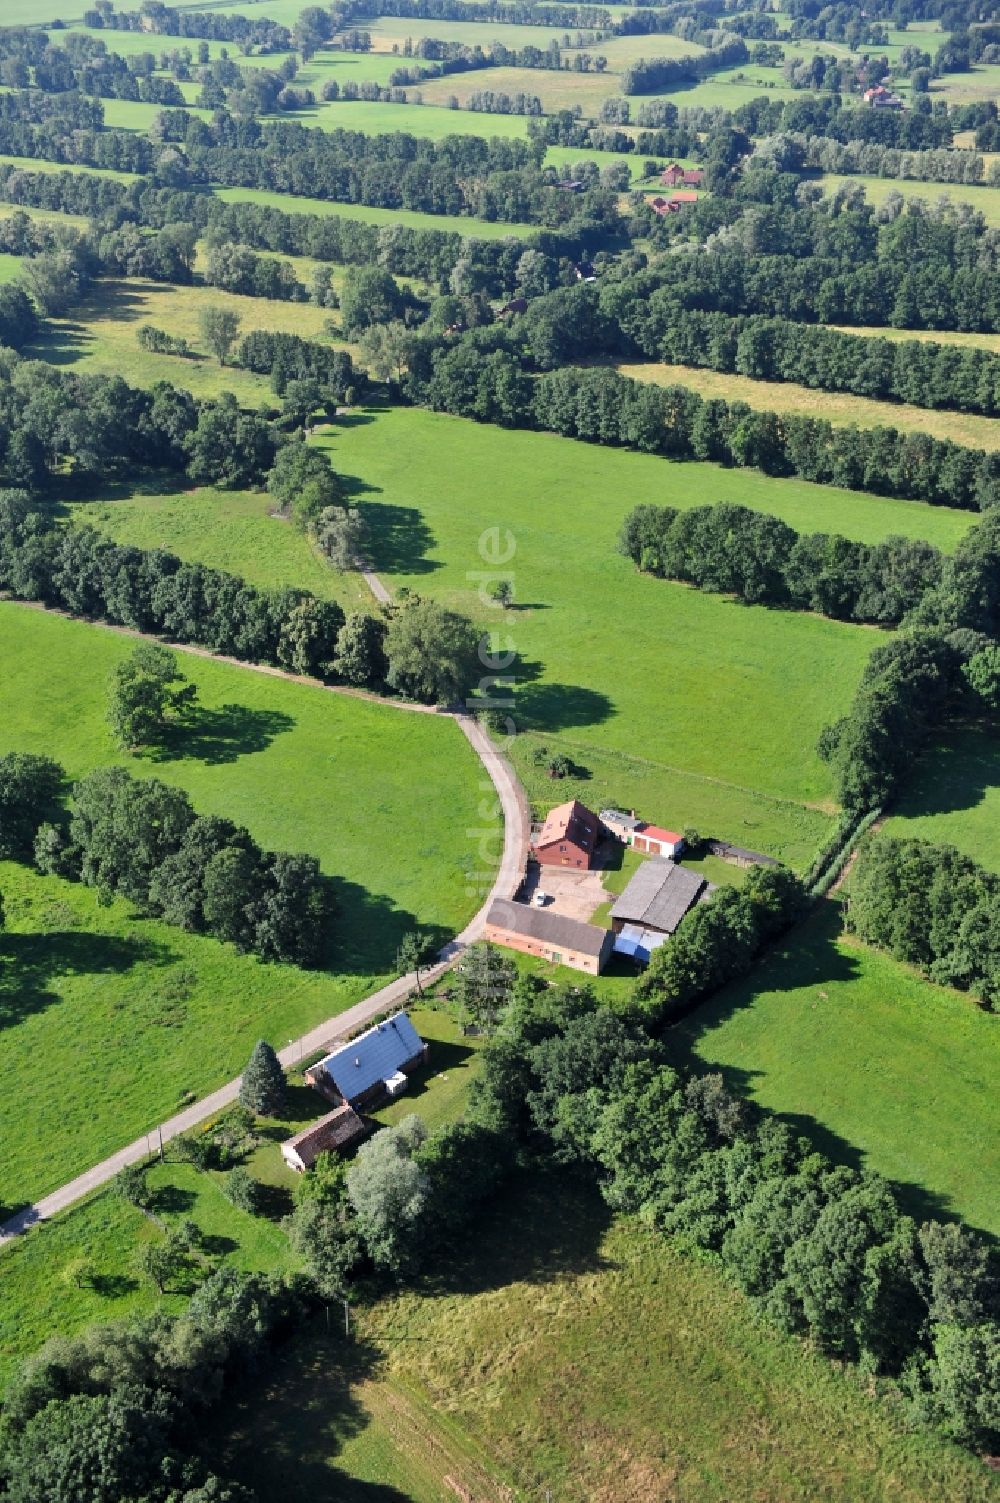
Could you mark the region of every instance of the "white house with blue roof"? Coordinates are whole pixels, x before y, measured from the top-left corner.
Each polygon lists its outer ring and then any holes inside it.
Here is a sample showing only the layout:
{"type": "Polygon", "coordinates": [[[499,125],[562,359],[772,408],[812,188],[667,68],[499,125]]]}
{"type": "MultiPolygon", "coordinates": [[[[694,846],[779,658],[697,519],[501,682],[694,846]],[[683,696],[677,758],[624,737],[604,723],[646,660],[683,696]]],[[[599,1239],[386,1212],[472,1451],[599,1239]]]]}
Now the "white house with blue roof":
{"type": "Polygon", "coordinates": [[[383,1097],[393,1097],[405,1090],[409,1074],[427,1058],[427,1045],[422,1041],[405,1011],[401,1011],[345,1043],[303,1073],[305,1080],[333,1103],[348,1102],[352,1107],[363,1106],[383,1097]]]}

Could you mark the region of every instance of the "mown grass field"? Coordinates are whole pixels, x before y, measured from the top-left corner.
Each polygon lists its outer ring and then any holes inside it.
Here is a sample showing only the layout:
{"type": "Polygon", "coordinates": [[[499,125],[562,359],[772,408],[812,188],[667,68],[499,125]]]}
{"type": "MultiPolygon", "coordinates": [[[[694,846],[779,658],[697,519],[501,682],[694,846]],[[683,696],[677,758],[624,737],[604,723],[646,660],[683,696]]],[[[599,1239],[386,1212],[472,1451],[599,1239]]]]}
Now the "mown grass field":
{"type": "Polygon", "coordinates": [[[932,746],[918,762],[894,804],[886,830],[899,838],[912,836],[954,846],[984,866],[1000,873],[1000,738],[985,731],[966,730],[952,732],[932,746]]]}
{"type": "Polygon", "coordinates": [[[164,760],[126,759],[116,752],[103,721],[109,669],[132,649],[128,636],[8,603],[0,607],[0,641],[8,667],[0,700],[4,750],[44,751],[76,777],[96,766],[125,761],[136,775],[154,775],[186,789],[199,813],[222,813],[247,826],[265,848],[315,853],[331,880],[336,903],[328,970],[310,973],[258,963],[208,939],[136,917],[125,902],[101,910],[92,891],[7,866],[0,880],[8,911],[1,985],[10,1022],[0,1035],[0,1060],[8,1083],[0,1107],[4,1153],[3,1198],[9,1202],[43,1193],[240,1071],[256,1037],[266,1036],[279,1045],[366,994],[392,973],[399,937],[419,920],[444,936],[459,928],[477,907],[482,858],[468,831],[483,828],[478,764],[455,725],[183,654],[183,669],[198,686],[202,715],[164,760]]]}
{"type": "Polygon", "coordinates": [[[666,385],[679,383],[696,391],[703,397],[745,402],[753,408],[823,418],[839,425],[855,424],[859,427],[883,426],[918,432],[983,449],[1000,448],[1000,420],[960,412],[926,409],[908,404],[878,401],[784,382],[770,382],[706,369],[661,363],[620,364],[622,373],[634,378],[666,385]]]}
{"type": "MultiPolygon", "coordinates": [[[[921,199],[933,205],[945,197],[955,204],[966,203],[979,211],[989,226],[1000,226],[1000,188],[987,186],[928,182],[857,175],[823,174],[819,180],[828,194],[842,184],[863,186],[867,201],[874,206],[883,203],[889,194],[898,192],[906,199],[921,199]]],[[[1000,81],[1000,66],[996,71],[1000,81]]]]}
{"type": "MultiPolygon", "coordinates": [[[[776,512],[801,529],[833,528],[871,539],[907,530],[955,539],[973,520],[922,508],[697,464],[683,465],[540,434],[508,432],[441,415],[402,409],[371,413],[330,442],[331,459],[370,516],[374,565],[392,585],[426,590],[467,610],[478,610],[479,538],[490,527],[512,530],[516,549],[512,564],[517,608],[496,625],[516,648],[517,714],[521,728],[564,739],[574,760],[587,766],[587,750],[633,757],[669,773],[695,774],[771,797],[829,808],[830,779],[813,751],[820,727],[844,706],[878,634],[816,618],[743,606],[639,575],[614,549],[620,520],[637,501],[690,505],[728,499],[776,512]]],[[[683,816],[661,803],[649,816],[669,825],[683,816]]]]}
{"type": "Polygon", "coordinates": [[[352,1344],[315,1332],[293,1344],[258,1391],[241,1395],[205,1436],[206,1452],[270,1496],[298,1503],[324,1496],[431,1503],[455,1495],[483,1500],[546,1498],[555,1503],[793,1503],[928,1503],[984,1503],[996,1490],[984,1466],[928,1433],[913,1433],[854,1379],[763,1324],[711,1266],[676,1254],[653,1233],[631,1221],[610,1221],[602,1205],[565,1177],[519,1184],[477,1227],[464,1250],[437,1271],[433,1287],[391,1298],[360,1314],[352,1344]]]}
{"type": "Polygon", "coordinates": [[[140,387],[164,379],[193,392],[197,397],[215,397],[222,391],[233,391],[244,405],[272,407],[277,403],[268,378],[230,365],[223,366],[203,347],[199,318],[205,308],[223,307],[238,314],[242,335],[257,329],[285,331],[347,349],[343,342],[330,340],[324,333],[324,323],[336,314],[312,304],[240,296],[202,285],[184,286],[131,279],[99,281],[66,318],[48,320],[42,337],[24,353],[53,364],[105,375],[118,375],[140,387]],[[148,352],[139,346],[136,332],[146,322],[188,341],[194,358],[148,352]]]}
{"type": "Polygon", "coordinates": [[[896,329],[888,326],[840,326],[831,326],[845,333],[878,337],[897,342],[913,340],[954,345],[961,347],[986,349],[995,353],[1000,351],[1000,334],[987,332],[965,332],[961,331],[896,329]]]}
{"type": "Polygon", "coordinates": [[[1000,1023],[967,996],[926,982],[914,971],[840,933],[838,905],[829,901],[747,977],[715,995],[665,1036],[677,1061],[721,1070],[732,1087],[792,1121],[834,1159],[871,1168],[898,1184],[910,1212],[919,1218],[947,1213],[993,1233],[1000,1233],[996,1187],[1000,1166],[1000,1120],[995,1087],[1000,1061],[1000,1023]]]}
{"type": "Polygon", "coordinates": [[[335,571],[301,532],[273,512],[273,499],[265,492],[218,491],[204,486],[193,490],[161,492],[140,487],[123,487],[120,493],[112,492],[100,500],[72,503],[71,519],[100,527],[117,540],[146,548],[163,548],[190,562],[199,562],[232,572],[261,587],[303,587],[322,598],[338,600],[346,611],[369,608],[372,598],[360,574],[335,571]]]}

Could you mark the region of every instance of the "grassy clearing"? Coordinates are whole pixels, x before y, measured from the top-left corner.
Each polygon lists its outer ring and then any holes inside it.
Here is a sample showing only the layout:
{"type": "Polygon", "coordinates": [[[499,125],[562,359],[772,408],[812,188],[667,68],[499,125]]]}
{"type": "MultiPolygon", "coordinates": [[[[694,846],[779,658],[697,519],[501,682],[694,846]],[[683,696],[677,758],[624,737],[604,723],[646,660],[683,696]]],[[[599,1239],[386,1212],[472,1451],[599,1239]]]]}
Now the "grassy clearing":
{"type": "Polygon", "coordinates": [[[914,340],[990,350],[995,353],[1000,351],[1000,334],[987,332],[963,332],[959,331],[898,329],[887,326],[831,326],[844,333],[877,337],[897,342],[914,340]]]}
{"type": "Polygon", "coordinates": [[[995,1083],[1000,1062],[1000,1023],[963,994],[929,984],[908,968],[841,935],[837,904],[828,902],[745,979],[717,994],[666,1036],[678,1060],[720,1069],[734,1088],[789,1118],[834,1159],[867,1166],[897,1182],[913,1215],[952,1214],[995,1234],[1000,1228],[995,1188],[1000,1167],[995,1083]]]}
{"type": "Polygon", "coordinates": [[[454,95],[463,105],[470,95],[484,88],[510,93],[521,92],[539,97],[544,112],[550,113],[579,106],[584,116],[593,117],[599,112],[601,102],[610,95],[620,92],[619,79],[615,74],[582,73],[511,67],[490,68],[487,73],[475,72],[428,80],[408,91],[409,97],[417,96],[428,104],[442,104],[454,95]]]}
{"type": "MultiPolygon", "coordinates": [[[[966,203],[979,211],[989,226],[1000,226],[1000,188],[978,185],[942,184],[858,175],[823,174],[819,180],[828,195],[842,184],[863,186],[867,201],[874,205],[881,204],[892,193],[898,192],[906,199],[921,199],[932,204],[946,198],[955,204],[966,203]]],[[[996,71],[1000,79],[1000,65],[996,71]]],[[[948,337],[935,334],[931,337],[948,337]]]]}
{"type": "Polygon", "coordinates": [[[321,598],[338,600],[346,611],[369,608],[372,596],[360,576],[354,573],[342,574],[331,568],[303,534],[272,512],[272,498],[264,492],[230,492],[205,488],[161,493],[132,487],[95,502],[72,503],[71,518],[100,527],[117,540],[146,548],[164,548],[184,559],[237,573],[252,583],[264,587],[296,587],[308,589],[321,598]]]}
{"type": "MultiPolygon", "coordinates": [[[[0,155],[0,163],[17,167],[26,171],[42,173],[54,173],[70,171],[76,174],[109,178],[124,182],[136,181],[138,174],[110,169],[94,168],[82,165],[53,162],[38,158],[17,156],[5,153],[0,155]]],[[[103,101],[108,104],[113,101],[103,101]]],[[[25,210],[30,213],[35,211],[25,210]]]]}
{"type": "Polygon", "coordinates": [[[261,1390],[240,1398],[204,1441],[209,1452],[268,1495],[299,1503],[327,1495],[441,1500],[454,1495],[483,1499],[552,1497],[553,1503],[634,1503],[654,1497],[667,1503],[814,1503],[880,1503],[889,1495],[899,1503],[984,1503],[995,1491],[985,1467],[928,1434],[908,1432],[887,1405],[868,1396],[854,1379],[763,1324],[711,1266],[673,1253],[669,1244],[632,1221],[610,1222],[602,1205],[565,1178],[522,1183],[482,1221],[466,1252],[437,1271],[433,1289],[388,1299],[362,1315],[353,1345],[314,1333],[292,1346],[261,1390]]]}
{"type": "MultiPolygon", "coordinates": [[[[198,688],[205,716],[164,761],[128,759],[136,775],[155,775],[185,788],[199,812],[225,814],[248,827],[266,848],[311,851],[332,880],[338,910],[331,926],[331,969],[312,973],[262,964],[215,942],[136,917],[125,902],[101,910],[92,891],[9,866],[0,879],[8,914],[2,987],[8,1024],[0,1035],[0,1065],[8,1082],[0,1107],[5,1156],[3,1197],[9,1202],[43,1193],[238,1072],[256,1038],[265,1035],[279,1045],[366,994],[391,973],[400,936],[417,921],[451,934],[475,911],[481,856],[465,832],[482,826],[478,765],[454,725],[184,655],[183,666],[198,688]],[[39,1091],[39,1060],[46,1060],[46,1089],[39,1091]]],[[[106,675],[132,646],[122,634],[9,604],[0,607],[0,639],[8,667],[3,690],[3,749],[44,751],[60,760],[72,776],[118,760],[103,721],[106,675]]]]}
{"type": "Polygon", "coordinates": [[[279,209],[287,213],[308,213],[356,219],[376,225],[401,224],[414,228],[458,233],[465,236],[492,239],[511,237],[530,237],[537,233],[538,226],[492,222],[465,216],[438,215],[406,210],[386,209],[296,196],[264,190],[230,188],[218,190],[216,196],[225,201],[247,201],[279,209]]]}
{"type": "Polygon", "coordinates": [[[145,1243],[159,1241],[163,1229],[187,1217],[196,1223],[214,1254],[231,1267],[246,1270],[295,1267],[298,1263],[283,1233],[273,1221],[249,1215],[233,1206],[223,1195],[217,1175],[197,1172],[190,1166],[172,1161],[152,1166],[148,1181],[159,1201],[154,1207],[156,1222],[106,1190],[3,1250],[3,1277],[0,1296],[0,1388],[22,1360],[37,1351],[54,1332],[70,1335],[93,1323],[124,1319],[157,1308],[176,1313],[187,1303],[188,1289],[160,1294],[136,1272],[135,1251],[145,1243]],[[79,1287],[73,1274],[81,1259],[90,1263],[98,1276],[94,1283],[79,1287]]]}
{"type": "Polygon", "coordinates": [[[991,451],[1000,446],[1000,420],[951,411],[925,409],[908,404],[878,401],[784,382],[770,382],[706,369],[661,363],[637,363],[618,366],[624,375],[660,384],[683,384],[705,397],[745,402],[753,408],[824,418],[836,424],[863,427],[890,426],[906,431],[914,431],[991,451]]]}
{"type": "Polygon", "coordinates": [[[220,366],[213,356],[201,352],[199,316],[206,307],[224,307],[238,313],[243,333],[256,329],[282,330],[345,348],[342,342],[328,340],[323,327],[331,312],[314,305],[240,296],[204,286],[185,286],[125,279],[96,282],[89,296],[73,308],[71,317],[48,320],[42,337],[27,353],[50,363],[99,374],[118,375],[141,387],[163,379],[191,390],[197,397],[215,397],[223,390],[233,391],[244,405],[275,406],[269,379],[231,366],[220,366]],[[187,339],[196,356],[189,358],[157,354],[139,348],[137,329],[145,322],[187,339]]]}
{"type": "Polygon", "coordinates": [[[1000,872],[1000,738],[968,729],[952,733],[925,754],[908,780],[888,822],[888,832],[900,837],[914,836],[942,844],[953,845],[986,867],[1000,872]]]}
{"type": "MultiPolygon", "coordinates": [[[[501,625],[517,649],[518,715],[521,727],[566,739],[573,759],[588,766],[586,749],[622,755],[795,802],[823,804],[829,799],[829,777],[813,750],[820,727],[846,703],[877,634],[811,617],[747,607],[641,576],[613,550],[621,517],[639,500],[684,505],[732,499],[775,512],[801,528],[833,527],[874,538],[921,525],[913,507],[705,465],[683,465],[540,434],[508,432],[441,415],[401,409],[371,413],[331,442],[331,459],[370,515],[375,566],[392,584],[427,590],[467,610],[477,610],[479,538],[489,526],[513,531],[516,608],[501,625]],[[484,496],[483,476],[495,477],[484,496]]],[[[661,805],[657,816],[670,824],[676,815],[661,805]]],[[[971,517],[944,521],[964,531],[971,517]]],[[[939,523],[929,507],[925,521],[934,530],[939,523]]]]}

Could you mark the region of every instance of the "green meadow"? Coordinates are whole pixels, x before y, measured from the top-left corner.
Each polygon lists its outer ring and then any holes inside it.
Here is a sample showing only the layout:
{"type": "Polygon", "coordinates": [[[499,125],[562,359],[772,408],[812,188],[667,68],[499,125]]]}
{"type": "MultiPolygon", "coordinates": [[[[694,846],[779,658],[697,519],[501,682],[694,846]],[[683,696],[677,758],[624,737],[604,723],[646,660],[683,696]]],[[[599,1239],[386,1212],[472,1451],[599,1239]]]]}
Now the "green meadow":
{"type": "MultiPolygon", "coordinates": [[[[987,225],[1000,227],[1000,188],[988,186],[930,182],[856,175],[822,174],[820,181],[828,194],[841,185],[864,187],[867,202],[879,206],[891,193],[899,193],[906,199],[920,200],[933,204],[945,197],[955,204],[967,204],[981,212],[987,225]]],[[[1000,81],[1000,66],[996,72],[1000,81]]]]}
{"type": "MultiPolygon", "coordinates": [[[[176,1314],[187,1304],[188,1289],[160,1294],[136,1272],[135,1255],[143,1245],[160,1240],[162,1233],[151,1219],[110,1191],[104,1191],[2,1250],[4,1278],[0,1284],[0,1389],[21,1361],[36,1352],[56,1331],[70,1336],[87,1325],[123,1319],[158,1308],[176,1314]],[[82,1261],[90,1265],[97,1277],[81,1286],[76,1277],[82,1261]]],[[[193,1219],[215,1257],[236,1269],[296,1268],[297,1261],[283,1233],[273,1221],[241,1211],[222,1194],[217,1175],[197,1172],[189,1165],[170,1160],[169,1148],[167,1162],[153,1166],[147,1179],[154,1194],[154,1214],[166,1229],[183,1219],[193,1219]]]]}
{"type": "Polygon", "coordinates": [[[372,598],[360,574],[337,572],[287,519],[274,515],[272,498],[265,492],[220,491],[206,487],[183,491],[123,487],[120,492],[108,492],[100,501],[71,503],[71,520],[98,526],[117,540],[145,548],[163,548],[190,562],[197,562],[238,574],[256,586],[275,588],[290,587],[306,588],[321,598],[338,600],[346,611],[368,608],[372,598]]]}
{"type": "Polygon", "coordinates": [[[509,237],[529,237],[537,233],[538,227],[524,224],[493,222],[466,216],[439,215],[401,209],[389,209],[296,196],[263,190],[237,188],[224,188],[216,191],[216,197],[229,202],[246,201],[279,209],[287,213],[307,213],[338,216],[367,222],[377,226],[401,224],[414,228],[452,232],[471,237],[498,239],[509,237]]]}
{"type": "Polygon", "coordinates": [[[794,1123],[832,1158],[875,1170],[899,1186],[905,1205],[918,1219],[939,1215],[957,1216],[987,1232],[1000,1233],[996,1186],[1000,1168],[1000,1119],[995,1086],[1000,1063],[1000,1021],[963,994],[931,984],[909,968],[840,934],[839,905],[828,901],[745,978],[713,996],[666,1034],[670,1051],[679,1062],[720,1070],[732,1087],[794,1123]]]}
{"type": "Polygon", "coordinates": [[[256,330],[285,331],[345,349],[344,342],[330,340],[325,331],[326,322],[336,315],[311,303],[274,300],[239,295],[202,285],[183,286],[132,279],[111,279],[94,282],[86,298],[74,306],[66,317],[47,320],[40,338],[26,353],[50,363],[102,375],[119,375],[135,385],[149,385],[161,379],[189,389],[196,397],[217,397],[221,391],[231,391],[247,406],[275,407],[276,403],[269,379],[231,365],[223,366],[203,347],[199,317],[206,308],[224,307],[239,317],[241,335],[256,330]],[[147,323],[187,340],[193,354],[187,357],[153,353],[139,347],[137,330],[147,323]]]}
{"type": "Polygon", "coordinates": [[[634,1220],[611,1220],[601,1202],[566,1176],[518,1182],[481,1221],[474,1236],[427,1283],[358,1312],[353,1344],[315,1329],[292,1344],[260,1386],[235,1396],[205,1434],[205,1453],[267,1496],[298,1503],[323,1497],[407,1499],[430,1503],[456,1496],[489,1503],[549,1496],[558,1503],[817,1503],[928,1503],[986,1503],[996,1490],[985,1466],[927,1432],[916,1432],[854,1377],[766,1325],[710,1264],[684,1255],[634,1220]]]}
{"type": "Polygon", "coordinates": [[[122,762],[137,776],[157,776],[186,790],[198,812],[223,814],[248,827],[264,848],[314,853],[331,881],[336,908],[329,938],[329,969],[315,972],[264,965],[212,940],[137,917],[126,902],[100,908],[92,891],[7,866],[0,877],[7,913],[0,986],[9,1022],[0,1034],[0,1060],[7,1082],[0,1107],[5,1156],[1,1197],[10,1203],[45,1192],[240,1071],[255,1038],[266,1036],[278,1046],[365,995],[391,975],[400,936],[418,922],[446,938],[474,913],[484,876],[477,842],[467,832],[482,828],[479,764],[455,724],[184,654],[181,666],[198,688],[201,711],[160,760],[124,757],[115,750],[104,720],[107,673],[132,647],[121,633],[9,603],[0,605],[0,638],[7,670],[0,700],[4,750],[40,751],[58,759],[73,778],[99,765],[122,762]],[[45,1060],[44,1089],[37,1071],[45,1060]]]}
{"type": "Polygon", "coordinates": [[[940,844],[952,845],[987,868],[1000,873],[1000,738],[983,730],[968,729],[951,732],[926,752],[908,778],[887,822],[887,832],[899,837],[916,837],[940,844]]]}
{"type": "MultiPolygon", "coordinates": [[[[492,527],[512,532],[515,606],[495,627],[514,647],[518,726],[561,741],[586,769],[588,749],[634,758],[672,775],[679,772],[823,810],[831,809],[829,776],[813,750],[821,726],[845,707],[878,633],[817,618],[750,607],[640,575],[614,549],[620,521],[637,501],[691,505],[728,499],[775,512],[800,529],[831,528],[868,540],[899,532],[953,542],[973,520],[937,510],[699,464],[680,464],[541,434],[506,431],[420,410],[372,411],[327,440],[332,462],[369,516],[375,567],[392,586],[423,590],[479,615],[480,538],[492,527]]],[[[662,802],[646,814],[670,825],[683,816],[662,802]]]]}

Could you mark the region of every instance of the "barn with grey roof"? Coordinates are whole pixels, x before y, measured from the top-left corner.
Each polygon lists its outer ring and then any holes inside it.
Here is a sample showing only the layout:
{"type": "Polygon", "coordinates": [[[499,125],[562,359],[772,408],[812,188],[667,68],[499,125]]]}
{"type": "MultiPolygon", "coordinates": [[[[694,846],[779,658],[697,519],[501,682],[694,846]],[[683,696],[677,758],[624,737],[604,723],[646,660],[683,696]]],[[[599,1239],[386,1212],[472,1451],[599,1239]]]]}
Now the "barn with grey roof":
{"type": "Polygon", "coordinates": [[[686,913],[713,889],[699,874],[670,861],[657,857],[643,862],[611,909],[611,925],[615,938],[614,951],[642,961],[648,960],[649,954],[675,932],[686,913]]]}

